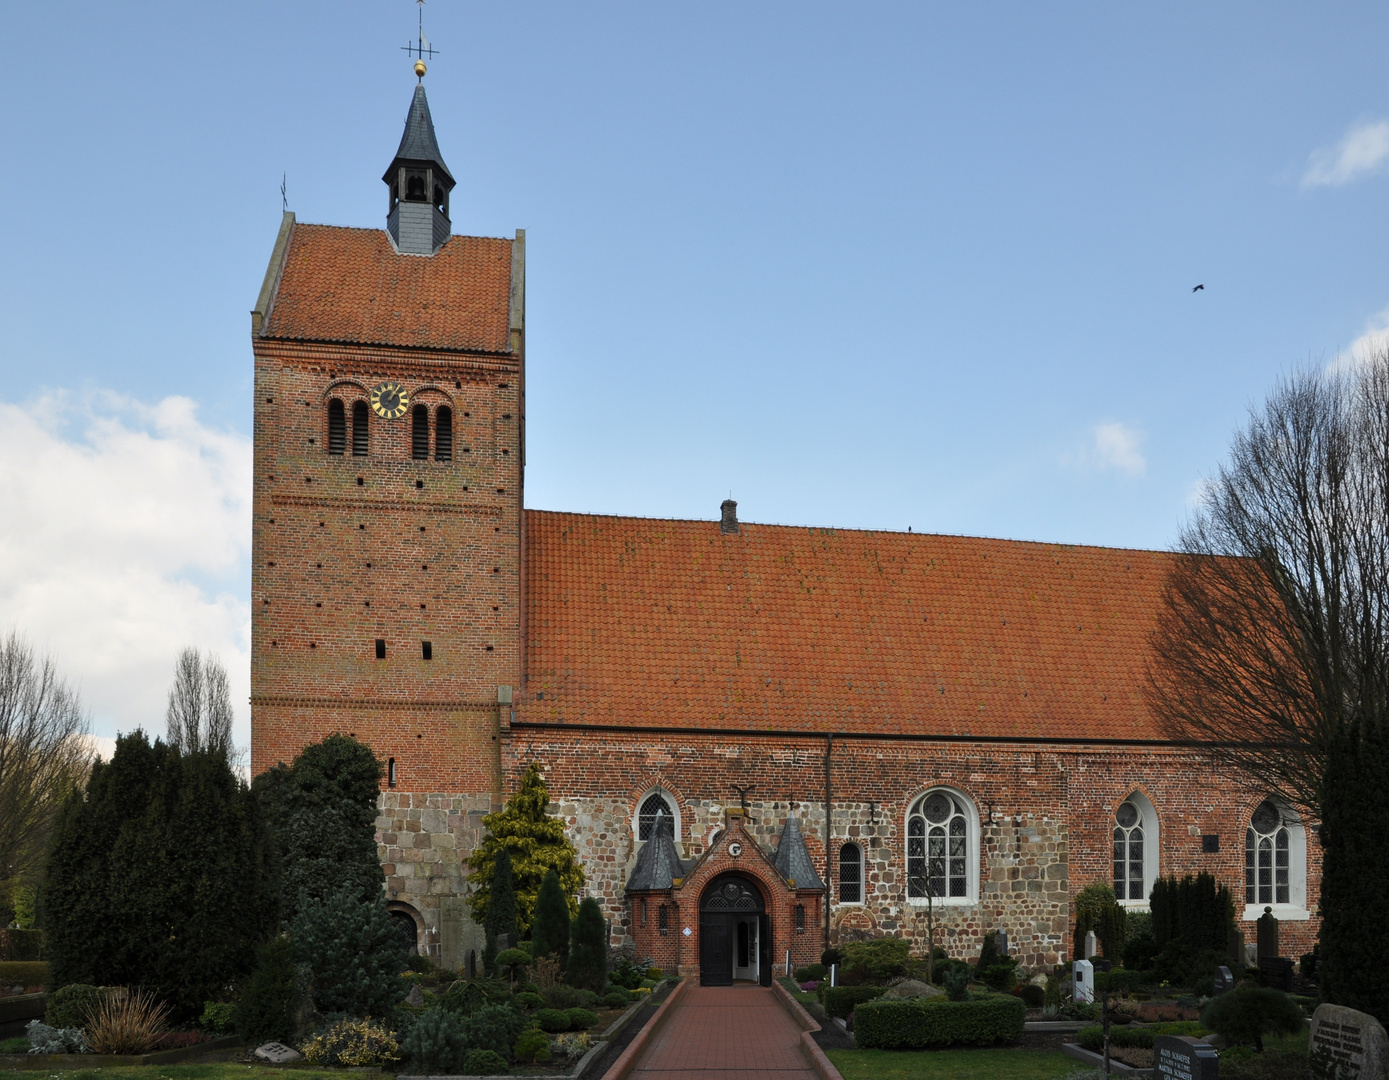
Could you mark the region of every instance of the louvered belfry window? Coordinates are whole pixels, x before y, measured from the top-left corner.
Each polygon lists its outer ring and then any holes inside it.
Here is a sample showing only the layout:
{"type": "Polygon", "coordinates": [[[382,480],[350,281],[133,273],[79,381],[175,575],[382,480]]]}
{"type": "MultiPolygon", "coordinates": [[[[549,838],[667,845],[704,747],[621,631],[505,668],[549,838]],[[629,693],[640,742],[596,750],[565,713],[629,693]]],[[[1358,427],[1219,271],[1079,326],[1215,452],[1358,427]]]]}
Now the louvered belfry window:
{"type": "Polygon", "coordinates": [[[427,460],[429,456],[429,418],[427,405],[416,405],[412,412],[412,458],[416,460],[427,460]]]}
{"type": "Polygon", "coordinates": [[[354,456],[367,456],[369,444],[368,417],[369,411],[366,401],[359,401],[354,403],[352,411],[352,452],[354,456]]]}
{"type": "Polygon", "coordinates": [[[346,445],[346,427],[345,410],[343,402],[339,399],[334,398],[329,402],[328,431],[328,447],[330,455],[344,456],[346,445]]]}
{"type": "Polygon", "coordinates": [[[435,433],[435,459],[444,463],[452,460],[453,430],[451,409],[445,406],[441,406],[436,410],[435,433]]]}

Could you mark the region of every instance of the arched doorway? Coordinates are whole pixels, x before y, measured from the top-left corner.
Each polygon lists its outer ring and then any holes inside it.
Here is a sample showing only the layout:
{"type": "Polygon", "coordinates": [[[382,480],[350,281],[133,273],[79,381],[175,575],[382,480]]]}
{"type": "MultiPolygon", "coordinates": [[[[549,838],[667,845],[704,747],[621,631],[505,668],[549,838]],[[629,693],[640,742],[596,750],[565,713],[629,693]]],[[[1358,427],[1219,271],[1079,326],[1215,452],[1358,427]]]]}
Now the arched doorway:
{"type": "Polygon", "coordinates": [[[744,982],[770,986],[772,977],[771,928],[761,891],[752,880],[739,873],[725,873],[712,880],[702,894],[700,904],[700,985],[726,986],[744,982]]]}
{"type": "Polygon", "coordinates": [[[403,940],[406,944],[408,954],[412,955],[419,952],[419,924],[413,912],[406,905],[397,903],[389,906],[387,913],[392,925],[398,929],[403,940]]]}

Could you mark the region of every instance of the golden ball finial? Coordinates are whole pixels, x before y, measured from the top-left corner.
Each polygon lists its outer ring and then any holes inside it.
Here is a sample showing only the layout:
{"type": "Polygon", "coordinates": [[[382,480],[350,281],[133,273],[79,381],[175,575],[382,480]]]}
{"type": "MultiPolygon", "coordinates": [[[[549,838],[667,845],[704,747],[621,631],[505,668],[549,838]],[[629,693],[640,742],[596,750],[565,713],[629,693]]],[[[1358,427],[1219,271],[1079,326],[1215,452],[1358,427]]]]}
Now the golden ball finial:
{"type": "Polygon", "coordinates": [[[417,60],[414,65],[414,73],[421,78],[426,74],[427,69],[425,63],[421,60],[417,60]]]}

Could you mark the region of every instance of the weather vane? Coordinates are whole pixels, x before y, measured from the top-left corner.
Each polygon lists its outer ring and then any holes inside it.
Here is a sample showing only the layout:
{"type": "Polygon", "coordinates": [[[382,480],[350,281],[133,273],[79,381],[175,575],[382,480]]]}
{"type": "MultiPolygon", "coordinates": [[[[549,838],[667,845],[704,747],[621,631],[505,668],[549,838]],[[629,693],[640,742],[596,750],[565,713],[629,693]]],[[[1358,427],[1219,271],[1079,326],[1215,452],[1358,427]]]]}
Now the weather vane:
{"type": "Polygon", "coordinates": [[[419,22],[418,41],[401,47],[408,54],[417,58],[414,69],[418,77],[422,79],[426,71],[424,57],[428,56],[431,60],[436,53],[424,35],[422,23],[425,0],[418,0],[419,22]]]}

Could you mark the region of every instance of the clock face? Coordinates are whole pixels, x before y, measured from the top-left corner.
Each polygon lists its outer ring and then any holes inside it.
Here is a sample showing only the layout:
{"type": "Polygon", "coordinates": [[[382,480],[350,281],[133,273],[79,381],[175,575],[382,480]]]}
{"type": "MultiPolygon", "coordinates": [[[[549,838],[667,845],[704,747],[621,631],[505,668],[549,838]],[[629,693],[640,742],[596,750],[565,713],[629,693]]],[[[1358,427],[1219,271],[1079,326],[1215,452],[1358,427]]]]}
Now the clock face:
{"type": "Polygon", "coordinates": [[[379,385],[370,392],[370,405],[376,413],[386,419],[397,419],[406,412],[409,402],[407,391],[398,382],[388,381],[379,385]]]}

